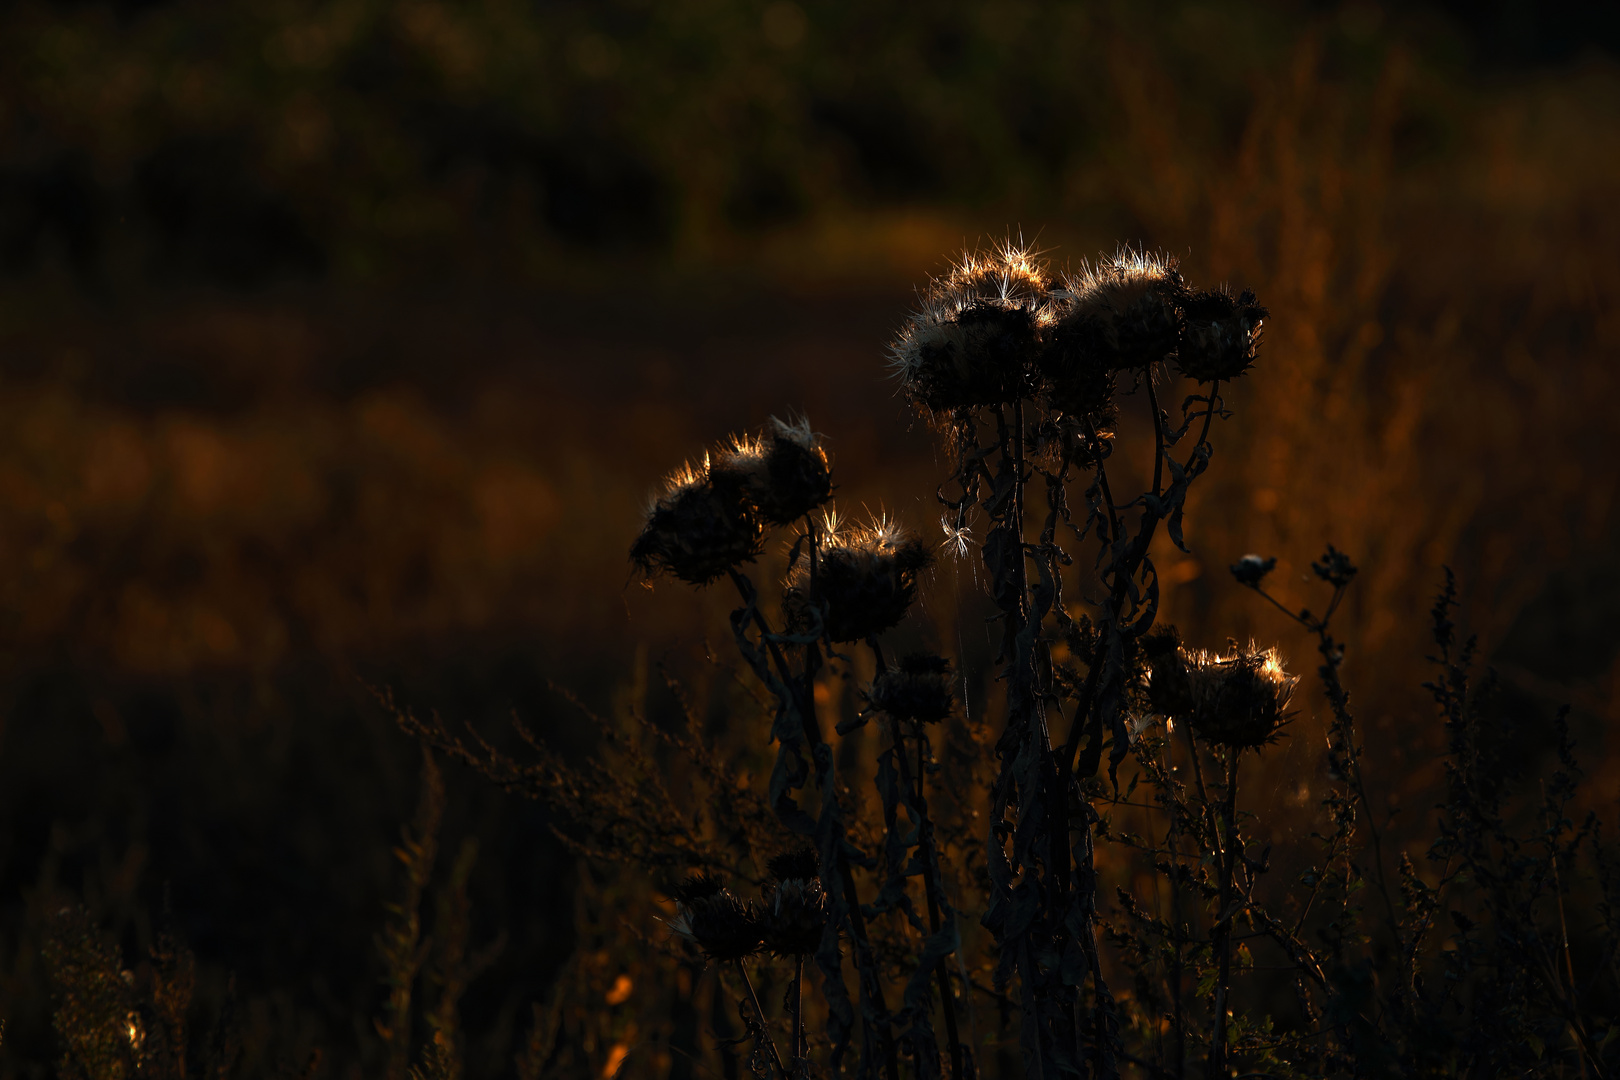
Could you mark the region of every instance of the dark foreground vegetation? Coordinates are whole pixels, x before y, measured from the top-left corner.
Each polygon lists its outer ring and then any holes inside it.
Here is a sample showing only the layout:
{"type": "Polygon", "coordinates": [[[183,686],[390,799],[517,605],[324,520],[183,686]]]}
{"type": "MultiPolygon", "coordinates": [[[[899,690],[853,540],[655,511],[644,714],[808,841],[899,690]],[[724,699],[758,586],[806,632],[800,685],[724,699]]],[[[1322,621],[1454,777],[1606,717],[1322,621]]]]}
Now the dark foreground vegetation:
{"type": "MultiPolygon", "coordinates": [[[[641,587],[625,558],[654,475],[743,428],[808,415],[835,465],[835,504],[856,531],[885,511],[930,549],[906,618],[880,641],[888,670],[927,682],[950,660],[952,708],[941,724],[836,726],[884,698],[869,645],[823,645],[816,708],[848,806],[857,896],[880,906],[890,863],[877,762],[893,746],[922,790],[891,784],[900,851],[925,801],[957,952],[927,960],[935,922],[919,876],[869,926],[897,1068],[913,1070],[924,1000],[943,1075],[955,1068],[941,974],[981,1076],[1023,1069],[1020,959],[999,989],[985,865],[1006,699],[982,512],[958,557],[944,547],[935,493],[958,449],[900,401],[881,357],[943,253],[1041,221],[1040,247],[1086,255],[1125,237],[1171,251],[1188,283],[1252,285],[1270,312],[1256,370],[1222,386],[1208,470],[1186,487],[1184,552],[1156,528],[1157,628],[1175,625],[1187,660],[1243,661],[1263,676],[1273,644],[1294,685],[1279,742],[1230,752],[1199,742],[1200,793],[1182,722],[1078,743],[1091,824],[1098,972],[1031,949],[1048,1046],[1112,1047],[1121,1072],[1204,1071],[1216,1038],[1212,989],[1229,978],[1228,1062],[1241,1073],[1338,1068],[1589,1072],[1613,1066],[1601,885],[1587,812],[1611,830],[1620,611],[1611,422],[1617,339],[1614,186],[1620,87],[1592,32],[1460,34],[1432,9],[1031,5],[1017,10],[818,5],[218,5],[90,2],[12,5],[0,21],[0,655],[0,1077],[89,1072],[342,1076],[454,1069],[481,1075],[725,1075],[753,1056],[733,962],[700,963],[669,930],[686,872],[708,867],[741,902],[806,876],[770,858],[799,850],[771,798],[778,700],[732,643],[736,585],[641,587]],[[566,805],[514,797],[440,754],[425,799],[421,748],[396,725],[397,708],[491,740],[518,787],[612,763],[566,805]],[[594,844],[587,794],[608,782],[658,808],[659,781],[699,844],[663,822],[627,865],[569,850],[594,844]],[[1314,627],[1339,589],[1311,569],[1332,542],[1359,568],[1331,615],[1356,735],[1340,736],[1314,627]],[[1424,682],[1451,686],[1431,630],[1447,564],[1458,582],[1450,660],[1474,637],[1474,689],[1438,705],[1424,682]],[[1298,935],[1325,978],[1314,982],[1255,912],[1294,930],[1290,901],[1317,889],[1298,935]],[[1245,552],[1278,558],[1262,585],[1284,614],[1227,572],[1245,552]],[[1566,807],[1559,704],[1585,780],[1566,807]],[[1113,998],[1116,1042],[1092,1038],[1098,978],[1113,998]],[[1353,774],[1327,768],[1330,738],[1359,748],[1353,774]],[[89,988],[67,1009],[53,969],[89,988]],[[1222,880],[1251,908],[1222,919],[1222,880]]],[[[744,960],[785,1065],[797,1006],[818,1071],[832,1055],[819,943],[793,1005],[794,956],[744,960]]],[[[1113,494],[1153,492],[1153,411],[1121,376],[1113,494]]],[[[1043,874],[1069,899],[1085,895],[1070,854],[1008,850],[1012,885],[1039,884],[1039,934],[1054,934],[1043,874]]],[[[749,565],[770,630],[804,634],[814,603],[777,606],[789,526],[749,565]]],[[[889,1061],[879,1016],[870,1046],[850,935],[838,940],[853,1014],[845,1066],[889,1061]]],[[[1062,599],[1102,634],[1095,548],[1075,548],[1062,599]]],[[[1121,657],[1123,714],[1146,721],[1141,674],[1183,651],[1121,657]]],[[[1089,675],[1079,632],[1051,639],[1053,678],[1089,675]]],[[[1047,731],[1064,751],[1078,700],[1062,698],[1047,731]]],[[[1047,489],[1030,479],[1028,537],[1039,544],[1047,489]]],[[[1174,432],[1185,396],[1157,383],[1174,432]]],[[[804,812],[820,813],[812,753],[804,812]]],[[[783,655],[803,681],[803,642],[783,655]]]]}

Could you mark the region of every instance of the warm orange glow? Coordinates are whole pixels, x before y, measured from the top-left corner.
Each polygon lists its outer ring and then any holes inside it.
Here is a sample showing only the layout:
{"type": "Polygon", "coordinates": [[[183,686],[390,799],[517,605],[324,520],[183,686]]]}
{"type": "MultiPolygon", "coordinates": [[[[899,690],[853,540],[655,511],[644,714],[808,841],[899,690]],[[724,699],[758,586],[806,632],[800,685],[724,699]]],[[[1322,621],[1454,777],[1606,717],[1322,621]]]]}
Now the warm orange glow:
{"type": "Polygon", "coordinates": [[[633,990],[633,979],[627,974],[620,974],[606,993],[604,999],[607,1005],[614,1006],[622,1004],[630,997],[633,990]]]}

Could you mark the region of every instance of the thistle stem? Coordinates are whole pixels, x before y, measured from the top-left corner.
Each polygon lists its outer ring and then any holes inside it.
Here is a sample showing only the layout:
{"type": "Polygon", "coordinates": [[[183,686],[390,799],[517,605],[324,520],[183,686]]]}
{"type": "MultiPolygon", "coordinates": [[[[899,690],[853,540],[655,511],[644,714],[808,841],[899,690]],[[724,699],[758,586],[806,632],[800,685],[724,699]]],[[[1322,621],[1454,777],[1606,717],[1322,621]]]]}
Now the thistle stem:
{"type": "Polygon", "coordinates": [[[792,1056],[795,1064],[807,1055],[802,1025],[802,1006],[804,954],[796,954],[795,959],[795,970],[791,1010],[793,1026],[791,1040],[792,1056]]]}
{"type": "Polygon", "coordinates": [[[759,1025],[759,1038],[763,1039],[770,1051],[778,1075],[787,1076],[780,1057],[768,1030],[767,1021],[743,961],[740,957],[734,961],[737,971],[743,982],[749,1002],[759,1025]]]}

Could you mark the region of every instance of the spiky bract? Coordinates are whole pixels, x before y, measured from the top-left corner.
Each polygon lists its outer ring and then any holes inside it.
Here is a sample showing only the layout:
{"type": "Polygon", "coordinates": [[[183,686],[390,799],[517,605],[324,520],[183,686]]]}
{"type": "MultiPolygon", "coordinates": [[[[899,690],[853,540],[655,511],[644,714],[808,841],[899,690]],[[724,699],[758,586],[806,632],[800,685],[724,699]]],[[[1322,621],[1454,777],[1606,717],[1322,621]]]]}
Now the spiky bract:
{"type": "Polygon", "coordinates": [[[788,423],[772,417],[763,435],[757,439],[737,437],[714,458],[713,473],[733,478],[741,485],[764,523],[782,525],[795,521],[824,504],[832,496],[831,463],[818,437],[804,418],[788,423]]]}
{"type": "Polygon", "coordinates": [[[903,657],[897,665],[878,674],[865,695],[870,704],[895,719],[924,723],[938,723],[950,715],[954,701],[950,661],[942,657],[920,653],[903,657]]]}
{"type": "Polygon", "coordinates": [[[1177,366],[1183,375],[1200,382],[1234,379],[1244,373],[1255,359],[1267,310],[1258,304],[1256,294],[1247,289],[1235,298],[1223,288],[1189,294],[1183,305],[1185,324],[1177,354],[1177,366]]]}
{"type": "Polygon", "coordinates": [[[834,642],[860,641],[898,625],[915,598],[917,575],[932,562],[928,546],[885,517],[877,517],[869,526],[829,529],[813,571],[808,560],[801,560],[789,575],[783,603],[792,627],[801,632],[814,628],[816,609],[822,611],[824,633],[834,642]]]}
{"type": "Polygon", "coordinates": [[[700,467],[686,466],[668,479],[664,493],[651,504],[644,526],[629,552],[634,563],[648,576],[664,571],[692,585],[706,585],[739,564],[752,561],[763,548],[764,532],[760,518],[740,478],[735,473],[715,470],[707,457],[700,467]]]}
{"type": "Polygon", "coordinates": [[[1050,305],[1044,268],[1032,250],[1009,240],[993,251],[967,254],[943,277],[933,281],[923,297],[922,305],[890,347],[891,365],[909,398],[924,411],[937,415],[1012,402],[1029,391],[1041,328],[1050,320],[1050,305]]]}

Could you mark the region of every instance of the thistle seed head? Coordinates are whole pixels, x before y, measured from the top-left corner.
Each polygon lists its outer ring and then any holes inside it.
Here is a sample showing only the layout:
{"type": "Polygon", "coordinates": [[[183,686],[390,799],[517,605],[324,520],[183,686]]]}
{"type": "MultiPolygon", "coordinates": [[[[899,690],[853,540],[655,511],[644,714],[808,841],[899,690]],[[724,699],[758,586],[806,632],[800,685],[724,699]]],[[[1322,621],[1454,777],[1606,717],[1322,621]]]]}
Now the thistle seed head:
{"type": "Polygon", "coordinates": [[[832,495],[831,465],[827,454],[805,418],[786,423],[772,416],[764,433],[758,440],[744,436],[736,437],[716,456],[713,472],[730,477],[744,489],[763,523],[782,525],[797,520],[825,503],[832,495]]]}
{"type": "Polygon", "coordinates": [[[765,530],[740,478],[735,472],[714,469],[707,455],[699,468],[687,465],[667,479],[664,492],[651,503],[642,530],[629,551],[633,562],[648,577],[664,571],[689,584],[706,585],[740,563],[750,562],[762,551],[765,530]]]}
{"type": "Polygon", "coordinates": [[[806,845],[777,855],[768,860],[767,868],[772,878],[781,881],[796,879],[819,879],[820,873],[819,856],[814,848],[806,845]]]}
{"type": "Polygon", "coordinates": [[[1098,373],[1143,369],[1175,352],[1182,324],[1179,306],[1186,291],[1174,258],[1125,248],[1093,265],[1082,264],[1079,273],[1065,275],[1058,298],[1059,309],[1050,341],[1040,360],[1054,405],[1074,411],[1098,410],[1104,384],[1098,373]]]}
{"type": "Polygon", "coordinates": [[[689,876],[669,891],[669,896],[679,903],[689,904],[715,895],[723,891],[723,885],[717,877],[708,873],[700,873],[689,876]]]}
{"type": "Polygon", "coordinates": [[[890,668],[879,674],[864,695],[870,704],[895,719],[924,723],[938,723],[950,715],[954,701],[950,663],[946,658],[918,652],[902,658],[896,667],[890,668]]]}
{"type": "Polygon", "coordinates": [[[742,900],[727,890],[721,889],[710,894],[677,904],[677,916],[668,923],[672,931],[698,948],[711,960],[726,961],[739,960],[758,951],[763,940],[763,919],[757,903],[742,900]]]}
{"type": "Polygon", "coordinates": [[[1275,557],[1265,557],[1251,553],[1243,556],[1234,564],[1229,569],[1239,584],[1251,587],[1258,587],[1266,575],[1274,569],[1277,561],[1275,557]]]}
{"type": "Polygon", "coordinates": [[[1041,329],[1050,321],[1051,313],[1044,266],[1033,250],[1009,240],[989,252],[967,253],[946,275],[933,281],[923,296],[922,304],[890,347],[891,366],[908,397],[925,412],[937,415],[1012,402],[1028,392],[1041,329]]]}
{"type": "Polygon", "coordinates": [[[1183,375],[1199,382],[1234,379],[1244,373],[1255,359],[1267,310],[1258,304],[1255,292],[1246,289],[1235,298],[1225,288],[1191,293],[1185,299],[1182,307],[1185,323],[1177,353],[1177,366],[1183,375]]]}
{"type": "Polygon", "coordinates": [[[763,920],[763,946],[777,956],[802,956],[816,952],[819,948],[828,916],[827,898],[819,877],[790,877],[777,882],[769,889],[763,920]]]}
{"type": "Polygon", "coordinates": [[[829,529],[813,575],[808,560],[801,560],[793,569],[785,586],[784,605],[790,626],[802,632],[814,626],[814,608],[823,607],[825,632],[834,642],[858,642],[898,625],[915,598],[917,575],[933,561],[928,546],[885,516],[878,516],[866,528],[829,529]]]}
{"type": "Polygon", "coordinates": [[[1276,649],[1259,650],[1252,644],[1229,657],[1192,656],[1188,664],[1192,702],[1190,721],[1195,732],[1211,743],[1238,748],[1254,748],[1270,743],[1287,717],[1287,707],[1298,678],[1286,673],[1276,649]]]}

